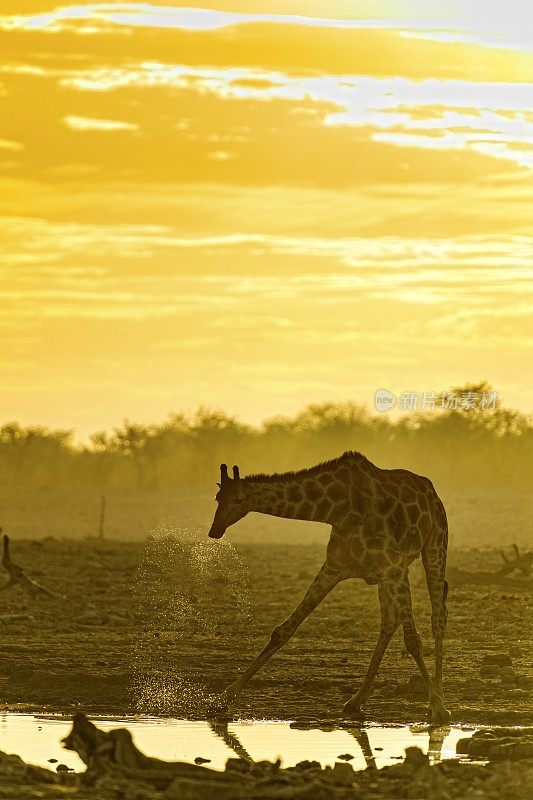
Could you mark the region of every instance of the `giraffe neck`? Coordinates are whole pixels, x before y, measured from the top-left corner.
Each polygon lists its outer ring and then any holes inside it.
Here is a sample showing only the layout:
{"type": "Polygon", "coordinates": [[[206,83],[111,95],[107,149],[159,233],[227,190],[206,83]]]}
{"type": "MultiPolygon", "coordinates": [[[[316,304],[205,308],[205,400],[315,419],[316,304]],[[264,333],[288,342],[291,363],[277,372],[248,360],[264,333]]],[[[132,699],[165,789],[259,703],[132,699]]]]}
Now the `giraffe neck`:
{"type": "Polygon", "coordinates": [[[249,510],[284,518],[315,521],[333,524],[333,514],[336,504],[346,500],[345,488],[336,481],[333,474],[326,471],[312,477],[298,475],[276,476],[264,480],[254,479],[245,481],[249,510]]]}

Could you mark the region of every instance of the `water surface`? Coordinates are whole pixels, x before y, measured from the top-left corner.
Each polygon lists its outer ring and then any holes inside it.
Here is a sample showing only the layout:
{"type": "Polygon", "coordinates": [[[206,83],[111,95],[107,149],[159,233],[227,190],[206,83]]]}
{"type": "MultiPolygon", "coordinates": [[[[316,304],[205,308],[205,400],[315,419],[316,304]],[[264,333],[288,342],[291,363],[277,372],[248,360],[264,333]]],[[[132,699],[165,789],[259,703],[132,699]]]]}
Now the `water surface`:
{"type": "MultiPolygon", "coordinates": [[[[226,724],[176,719],[140,717],[120,719],[91,718],[104,732],[123,726],[131,731],[136,745],[148,755],[166,760],[192,762],[199,756],[210,760],[207,766],[216,769],[224,769],[227,758],[237,756],[257,760],[281,758],[283,766],[288,767],[304,760],[317,760],[322,766],[333,765],[341,755],[352,755],[350,762],[355,769],[363,769],[373,761],[378,768],[401,761],[406,747],[414,745],[429,753],[431,761],[455,757],[455,746],[458,739],[473,734],[473,729],[466,730],[456,727],[441,730],[443,735],[430,738],[427,725],[397,726],[368,725],[363,728],[338,729],[325,731],[293,729],[288,721],[240,720],[226,724]]],[[[71,719],[38,715],[0,714],[0,751],[18,754],[27,762],[54,769],[57,763],[62,763],[78,772],[86,768],[77,755],[62,748],[61,740],[71,729],[71,719]]]]}

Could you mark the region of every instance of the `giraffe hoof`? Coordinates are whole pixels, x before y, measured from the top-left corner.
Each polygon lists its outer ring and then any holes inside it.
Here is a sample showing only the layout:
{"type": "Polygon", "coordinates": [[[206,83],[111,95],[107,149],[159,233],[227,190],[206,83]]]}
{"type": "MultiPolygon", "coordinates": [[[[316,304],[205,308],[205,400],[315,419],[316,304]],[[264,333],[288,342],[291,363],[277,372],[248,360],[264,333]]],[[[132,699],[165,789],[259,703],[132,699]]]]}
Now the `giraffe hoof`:
{"type": "Polygon", "coordinates": [[[451,713],[445,708],[443,704],[433,706],[428,706],[428,715],[430,722],[434,725],[440,726],[444,726],[449,724],[451,719],[451,713]]]}
{"type": "Polygon", "coordinates": [[[215,714],[222,715],[227,714],[230,708],[240,693],[241,689],[240,683],[236,682],[226,687],[221,693],[210,698],[209,705],[209,711],[215,714]]]}
{"type": "Polygon", "coordinates": [[[348,717],[352,719],[359,719],[363,717],[364,713],[361,707],[360,701],[355,697],[349,700],[344,704],[343,709],[344,714],[348,717]]]}

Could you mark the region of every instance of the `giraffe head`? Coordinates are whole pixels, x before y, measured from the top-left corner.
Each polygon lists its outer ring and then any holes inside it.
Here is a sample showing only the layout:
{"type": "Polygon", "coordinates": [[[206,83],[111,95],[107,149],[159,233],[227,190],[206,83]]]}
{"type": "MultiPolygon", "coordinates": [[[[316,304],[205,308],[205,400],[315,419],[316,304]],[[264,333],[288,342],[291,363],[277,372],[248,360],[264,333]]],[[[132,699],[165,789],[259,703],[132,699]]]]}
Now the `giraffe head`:
{"type": "Polygon", "coordinates": [[[222,464],[220,468],[221,472],[221,480],[218,484],[219,490],[215,498],[218,505],[209,533],[210,538],[220,539],[225,534],[226,529],[245,516],[248,512],[246,505],[246,499],[243,486],[240,479],[239,470],[238,466],[233,466],[233,479],[229,479],[227,464],[222,464]]]}

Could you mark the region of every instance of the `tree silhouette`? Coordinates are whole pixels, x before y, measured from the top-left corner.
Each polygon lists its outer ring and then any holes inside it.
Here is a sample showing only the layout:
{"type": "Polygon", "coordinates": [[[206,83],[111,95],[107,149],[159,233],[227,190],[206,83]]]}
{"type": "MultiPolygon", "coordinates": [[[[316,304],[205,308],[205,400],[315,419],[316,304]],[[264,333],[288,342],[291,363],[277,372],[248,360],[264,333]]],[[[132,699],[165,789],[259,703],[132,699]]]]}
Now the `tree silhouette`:
{"type": "Polygon", "coordinates": [[[479,400],[483,395],[490,396],[493,390],[486,381],[469,383],[451,390],[458,398],[477,398],[477,403],[458,403],[454,406],[398,415],[372,414],[363,406],[352,403],[312,404],[293,417],[279,416],[266,420],[261,426],[251,426],[222,411],[202,407],[192,414],[175,413],[161,423],[146,425],[126,419],[110,432],[95,432],[85,446],[76,445],[71,430],[50,430],[40,426],[23,427],[18,422],[9,422],[0,427],[0,477],[3,486],[62,488],[79,486],[106,489],[116,487],[149,490],[163,488],[194,492],[211,491],[218,464],[225,461],[240,463],[244,473],[281,471],[301,468],[335,456],[348,449],[359,450],[384,468],[402,467],[430,476],[440,487],[454,489],[463,487],[526,488],[533,469],[533,424],[531,418],[498,402],[481,409],[479,400]]]}

